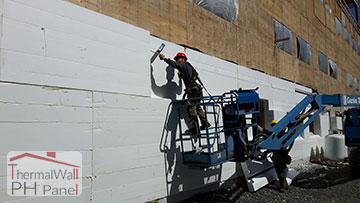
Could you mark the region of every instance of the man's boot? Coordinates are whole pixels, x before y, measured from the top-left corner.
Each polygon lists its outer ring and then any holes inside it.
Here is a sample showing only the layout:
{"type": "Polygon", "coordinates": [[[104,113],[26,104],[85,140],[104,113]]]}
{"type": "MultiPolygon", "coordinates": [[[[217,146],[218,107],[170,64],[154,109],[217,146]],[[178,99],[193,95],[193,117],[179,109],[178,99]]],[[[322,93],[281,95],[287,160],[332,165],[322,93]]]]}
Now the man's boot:
{"type": "Polygon", "coordinates": [[[192,128],[187,130],[186,129],[185,134],[192,135],[197,134],[195,129],[192,128]]]}

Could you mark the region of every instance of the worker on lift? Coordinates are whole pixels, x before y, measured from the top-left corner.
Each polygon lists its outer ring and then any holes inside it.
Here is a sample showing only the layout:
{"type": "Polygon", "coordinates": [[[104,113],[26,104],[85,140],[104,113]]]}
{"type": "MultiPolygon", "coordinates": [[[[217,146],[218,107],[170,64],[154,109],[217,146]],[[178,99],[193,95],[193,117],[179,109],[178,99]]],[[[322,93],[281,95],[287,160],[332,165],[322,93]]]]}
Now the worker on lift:
{"type": "MultiPolygon", "coordinates": [[[[198,80],[202,84],[200,80],[199,75],[195,69],[187,60],[187,56],[183,53],[179,52],[174,58],[175,61],[165,57],[163,54],[159,54],[160,60],[164,60],[166,63],[179,71],[178,74],[183,81],[186,87],[185,92],[183,99],[187,95],[188,99],[202,97],[203,95],[202,91],[202,87],[196,82],[198,80]]],[[[190,118],[190,122],[191,128],[185,131],[186,134],[199,134],[200,130],[204,130],[211,125],[207,123],[205,118],[205,114],[201,106],[197,105],[190,105],[187,110],[190,118]],[[197,116],[199,116],[202,126],[199,128],[198,120],[197,116]]],[[[196,100],[189,100],[190,104],[200,103],[200,98],[199,100],[195,99],[196,100]]]]}
{"type": "MultiPolygon", "coordinates": [[[[279,150],[273,151],[273,154],[271,158],[273,162],[279,181],[280,186],[279,191],[283,193],[288,189],[288,185],[286,180],[287,166],[287,165],[291,163],[291,158],[289,155],[289,153],[294,143],[292,143],[289,147],[288,149],[282,148],[279,150]]],[[[259,133],[260,132],[265,133],[265,134],[269,131],[258,126],[259,133]]],[[[271,127],[273,127],[278,123],[275,119],[270,123],[271,127]]],[[[283,136],[283,132],[279,134],[279,137],[283,136]]]]}

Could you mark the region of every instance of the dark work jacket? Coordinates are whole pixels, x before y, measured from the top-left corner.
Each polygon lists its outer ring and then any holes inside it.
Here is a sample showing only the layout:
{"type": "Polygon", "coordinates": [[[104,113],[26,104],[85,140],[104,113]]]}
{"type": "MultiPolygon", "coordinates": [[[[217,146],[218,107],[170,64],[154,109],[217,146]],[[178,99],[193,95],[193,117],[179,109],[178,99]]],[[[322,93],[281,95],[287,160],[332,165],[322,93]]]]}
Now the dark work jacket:
{"type": "Polygon", "coordinates": [[[180,63],[174,61],[170,59],[164,59],[165,62],[174,68],[180,71],[180,77],[183,80],[186,87],[190,84],[192,79],[195,75],[198,76],[198,74],[194,67],[188,62],[180,63]]]}
{"type": "Polygon", "coordinates": [[[288,156],[290,150],[288,149],[281,148],[280,150],[277,150],[273,152],[273,156],[271,158],[274,164],[276,170],[282,170],[287,168],[286,164],[287,160],[287,156],[288,156]]]}
{"type": "MultiPolygon", "coordinates": [[[[286,164],[287,160],[287,157],[290,151],[290,149],[286,149],[282,148],[281,149],[273,151],[273,155],[271,158],[273,162],[274,166],[277,171],[283,170],[287,168],[286,164]]],[[[268,135],[272,135],[271,134],[268,130],[264,129],[263,132],[264,133],[268,135]]],[[[284,133],[284,131],[281,131],[278,136],[280,138],[284,133]]]]}

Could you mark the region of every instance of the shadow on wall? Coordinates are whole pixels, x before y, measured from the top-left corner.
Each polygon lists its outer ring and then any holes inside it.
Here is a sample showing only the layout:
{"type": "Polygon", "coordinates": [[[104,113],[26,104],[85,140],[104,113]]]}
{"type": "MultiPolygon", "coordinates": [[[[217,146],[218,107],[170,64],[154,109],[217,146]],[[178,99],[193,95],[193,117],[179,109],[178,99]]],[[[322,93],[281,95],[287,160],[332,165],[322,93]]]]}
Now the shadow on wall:
{"type": "Polygon", "coordinates": [[[167,189],[167,202],[178,202],[197,193],[192,194],[195,190],[203,188],[209,185],[219,187],[219,182],[221,179],[221,172],[222,166],[217,166],[212,169],[202,170],[192,170],[183,164],[182,155],[180,146],[181,144],[177,134],[180,119],[183,119],[188,126],[189,120],[186,110],[184,108],[180,108],[180,112],[181,118],[179,118],[178,105],[172,103],[182,92],[182,83],[179,79],[179,85],[173,81],[175,74],[174,68],[170,66],[166,67],[166,77],[167,81],[166,84],[159,86],[156,84],[153,72],[153,68],[151,65],[151,86],[153,93],[157,96],[171,100],[169,105],[167,111],[160,143],[160,151],[164,153],[164,158],[167,189]]]}
{"type": "Polygon", "coordinates": [[[179,85],[175,82],[173,81],[175,73],[174,68],[170,67],[172,66],[167,66],[166,69],[166,75],[167,83],[161,86],[158,86],[155,81],[155,79],[153,73],[153,69],[152,65],[150,66],[151,70],[151,88],[154,94],[157,96],[164,98],[170,99],[171,101],[175,101],[177,97],[178,94],[179,96],[182,92],[182,83],[180,79],[179,80],[179,85]]]}

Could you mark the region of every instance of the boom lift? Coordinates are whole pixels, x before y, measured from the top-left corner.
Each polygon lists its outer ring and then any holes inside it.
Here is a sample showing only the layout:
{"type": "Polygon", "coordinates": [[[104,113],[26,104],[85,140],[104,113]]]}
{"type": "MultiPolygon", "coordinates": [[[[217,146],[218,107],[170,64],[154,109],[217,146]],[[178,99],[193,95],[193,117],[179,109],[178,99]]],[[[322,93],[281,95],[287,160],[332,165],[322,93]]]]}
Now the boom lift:
{"type": "MultiPolygon", "coordinates": [[[[202,97],[199,103],[194,103],[190,101],[193,99],[188,99],[176,101],[178,103],[180,136],[183,161],[189,168],[196,169],[201,169],[220,164],[229,161],[236,161],[240,162],[249,159],[254,159],[258,160],[262,159],[270,152],[288,147],[314,120],[326,107],[353,107],[360,106],[360,95],[345,95],[341,94],[333,95],[324,95],[320,94],[308,95],[299,103],[273,127],[266,134],[258,132],[259,118],[260,114],[259,103],[260,100],[256,89],[248,90],[239,89],[224,93],[223,95],[215,96],[202,97]],[[184,134],[181,119],[181,109],[193,105],[198,105],[203,107],[206,116],[206,120],[216,124],[197,135],[184,134]]],[[[360,111],[356,109],[351,109],[344,113],[346,117],[345,124],[345,137],[347,146],[360,147],[360,111]]],[[[198,97],[192,100],[199,100],[198,97]]]]}

